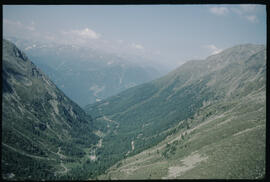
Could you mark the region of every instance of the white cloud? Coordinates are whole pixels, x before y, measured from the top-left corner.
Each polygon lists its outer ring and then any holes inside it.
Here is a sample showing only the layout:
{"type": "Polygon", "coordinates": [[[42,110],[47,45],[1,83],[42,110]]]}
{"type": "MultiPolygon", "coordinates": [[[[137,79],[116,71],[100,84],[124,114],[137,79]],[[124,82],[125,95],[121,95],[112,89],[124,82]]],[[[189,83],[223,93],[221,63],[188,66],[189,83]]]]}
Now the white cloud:
{"type": "Polygon", "coordinates": [[[254,12],[255,11],[257,6],[255,5],[241,4],[243,5],[240,5],[241,10],[245,12],[254,12]]]}
{"type": "Polygon", "coordinates": [[[44,34],[43,36],[45,40],[49,41],[53,41],[57,40],[55,35],[47,34],[49,35],[44,34]]]}
{"type": "Polygon", "coordinates": [[[117,40],[118,43],[121,44],[125,41],[122,40],[121,39],[117,40]]]}
{"type": "Polygon", "coordinates": [[[35,26],[34,23],[27,24],[27,23],[21,21],[17,21],[4,18],[3,21],[3,35],[5,36],[20,37],[26,39],[38,39],[42,38],[43,35],[39,32],[37,31],[35,26]]]}
{"type": "Polygon", "coordinates": [[[136,49],[143,50],[144,48],[142,45],[133,43],[131,46],[136,49]]]}
{"type": "Polygon", "coordinates": [[[240,5],[236,7],[231,8],[232,12],[233,12],[237,14],[241,17],[253,23],[257,22],[259,21],[256,14],[257,14],[259,9],[257,9],[261,6],[257,5],[251,5],[247,4],[243,4],[241,5],[240,5]]]}
{"type": "Polygon", "coordinates": [[[229,9],[231,10],[231,11],[239,15],[253,14],[256,13],[257,9],[259,6],[257,5],[252,5],[242,4],[244,5],[235,6],[229,9]]]}
{"type": "Polygon", "coordinates": [[[9,26],[9,25],[14,26],[22,26],[21,22],[19,21],[15,21],[9,20],[4,18],[3,20],[3,24],[9,26]]]}
{"type": "Polygon", "coordinates": [[[253,23],[257,22],[257,19],[256,15],[248,15],[247,17],[246,15],[246,19],[253,23]]]}
{"type": "Polygon", "coordinates": [[[89,28],[86,28],[82,30],[72,30],[69,32],[66,33],[70,33],[77,36],[81,38],[96,39],[98,39],[100,36],[101,35],[97,33],[89,28]]]}
{"type": "Polygon", "coordinates": [[[212,7],[211,9],[210,7],[210,12],[217,15],[224,15],[228,13],[229,12],[228,8],[224,7],[212,7]]]}
{"type": "Polygon", "coordinates": [[[25,26],[25,28],[31,31],[35,31],[36,30],[34,26],[25,26]]]}
{"type": "Polygon", "coordinates": [[[104,46],[105,42],[100,38],[101,36],[100,34],[89,28],[85,28],[85,29],[78,30],[60,31],[60,34],[58,38],[60,43],[65,44],[70,44],[82,45],[86,46],[86,44],[91,44],[92,47],[95,48],[101,44],[104,46]]]}
{"type": "Polygon", "coordinates": [[[36,30],[35,25],[35,24],[32,20],[31,25],[26,26],[27,29],[31,31],[35,31],[36,30]]]}
{"type": "Polygon", "coordinates": [[[242,15],[243,13],[243,11],[239,8],[233,7],[229,9],[234,13],[239,14],[237,15],[242,15]]]}
{"type": "Polygon", "coordinates": [[[218,48],[214,45],[212,44],[210,45],[205,45],[204,47],[208,49],[210,52],[211,50],[211,55],[217,54],[221,52],[223,50],[218,48]]]}
{"type": "Polygon", "coordinates": [[[15,21],[6,19],[3,19],[3,23],[6,28],[15,29],[25,30],[34,31],[36,30],[34,26],[34,24],[32,21],[31,25],[27,25],[23,24],[19,21],[15,21]]]}
{"type": "Polygon", "coordinates": [[[225,15],[231,13],[237,14],[238,15],[242,18],[247,20],[253,23],[255,23],[259,21],[257,15],[261,7],[261,5],[246,4],[242,4],[240,5],[229,7],[221,7],[223,6],[217,7],[219,6],[209,8],[210,12],[216,15],[225,15]]]}
{"type": "Polygon", "coordinates": [[[157,51],[152,52],[156,55],[161,55],[161,53],[158,49],[157,51]]]}

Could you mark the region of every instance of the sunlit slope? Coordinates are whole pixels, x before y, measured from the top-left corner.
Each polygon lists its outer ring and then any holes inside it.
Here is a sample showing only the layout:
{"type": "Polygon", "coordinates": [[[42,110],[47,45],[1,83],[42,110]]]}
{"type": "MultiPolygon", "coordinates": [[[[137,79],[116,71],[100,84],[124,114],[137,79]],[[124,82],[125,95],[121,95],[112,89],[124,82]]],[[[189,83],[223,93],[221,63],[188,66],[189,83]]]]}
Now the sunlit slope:
{"type": "Polygon", "coordinates": [[[266,120],[265,86],[262,86],[256,91],[251,92],[244,97],[217,102],[206,105],[199,110],[194,118],[184,122],[189,123],[189,127],[181,127],[181,122],[175,128],[176,132],[168,137],[157,145],[138,154],[121,161],[106,171],[105,175],[99,176],[99,179],[195,179],[251,179],[262,178],[265,174],[265,142],[266,132],[265,128],[266,120]]]}
{"type": "Polygon", "coordinates": [[[105,135],[103,139],[103,147],[98,151],[103,161],[110,155],[110,160],[116,161],[126,156],[134,154],[155,145],[169,135],[176,131],[170,129],[181,122],[181,128],[190,127],[185,121],[194,118],[195,113],[205,105],[211,105],[215,103],[224,103],[244,98],[249,94],[256,91],[265,86],[266,54],[265,46],[247,44],[233,47],[224,51],[219,54],[211,56],[205,60],[189,61],[172,72],[165,76],[159,79],[127,90],[115,96],[108,99],[86,107],[86,110],[96,119],[95,123],[105,135]]]}
{"type": "MultiPolygon", "coordinates": [[[[204,89],[213,94],[208,101],[204,101],[201,107],[199,107],[193,115],[187,119],[178,121],[175,126],[163,132],[170,135],[153,147],[133,156],[122,160],[113,166],[103,175],[99,176],[99,179],[171,179],[179,178],[180,179],[194,178],[231,179],[252,179],[261,178],[265,175],[265,171],[266,103],[266,49],[261,46],[245,45],[231,48],[218,55],[213,56],[204,61],[198,62],[192,68],[187,64],[163,78],[154,82],[161,86],[164,84],[170,85],[170,78],[177,79],[180,74],[183,79],[185,70],[190,69],[186,74],[189,74],[182,84],[175,84],[174,91],[176,95],[184,84],[189,85],[188,82],[195,87],[193,79],[198,84],[208,78],[204,89]]],[[[203,98],[202,90],[198,90],[197,95],[203,98]]],[[[135,140],[134,145],[135,148],[140,145],[135,140]]],[[[152,108],[145,109],[146,113],[152,108]]]]}
{"type": "Polygon", "coordinates": [[[1,166],[3,179],[17,180],[32,179],[36,180],[61,179],[67,179],[66,175],[71,174],[77,179],[79,175],[72,172],[73,170],[70,164],[76,164],[82,162],[86,154],[85,149],[97,143],[98,138],[93,132],[93,120],[76,104],[68,98],[49,80],[47,76],[30,61],[25,54],[9,41],[3,40],[2,79],[2,157],[1,166]]]}

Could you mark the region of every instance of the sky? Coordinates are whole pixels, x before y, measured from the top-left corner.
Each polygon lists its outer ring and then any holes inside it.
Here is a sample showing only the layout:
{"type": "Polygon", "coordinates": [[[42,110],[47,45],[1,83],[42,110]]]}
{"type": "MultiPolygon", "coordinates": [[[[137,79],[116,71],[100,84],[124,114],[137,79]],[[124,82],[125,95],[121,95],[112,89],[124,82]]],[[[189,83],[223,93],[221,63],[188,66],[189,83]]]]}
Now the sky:
{"type": "Polygon", "coordinates": [[[33,40],[37,40],[47,42],[55,42],[63,44],[72,44],[80,46],[89,46],[98,49],[119,54],[139,55],[173,67],[178,66],[189,60],[196,59],[204,59],[208,56],[218,53],[227,48],[240,44],[252,43],[255,44],[266,44],[266,6],[257,4],[241,5],[234,5],[3,5],[3,35],[33,40]]]}

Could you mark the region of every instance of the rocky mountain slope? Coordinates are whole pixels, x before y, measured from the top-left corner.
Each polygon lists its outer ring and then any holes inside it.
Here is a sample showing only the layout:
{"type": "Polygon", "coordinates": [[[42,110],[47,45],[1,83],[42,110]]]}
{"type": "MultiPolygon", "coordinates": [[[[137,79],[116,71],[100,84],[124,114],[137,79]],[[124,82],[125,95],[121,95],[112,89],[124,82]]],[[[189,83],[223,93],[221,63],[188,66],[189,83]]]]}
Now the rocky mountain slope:
{"type": "Polygon", "coordinates": [[[76,45],[64,45],[51,42],[46,43],[42,42],[19,39],[14,38],[10,38],[19,48],[26,52],[30,59],[49,76],[49,77],[66,95],[81,106],[96,102],[108,97],[116,94],[126,89],[134,86],[154,79],[161,76],[161,72],[152,64],[148,60],[144,60],[141,58],[119,56],[115,54],[102,51],[87,47],[84,47],[76,45]],[[137,63],[139,59],[141,63],[137,63]]]}
{"type": "Polygon", "coordinates": [[[47,76],[28,59],[26,55],[10,42],[3,39],[2,80],[2,158],[1,164],[2,174],[4,179],[18,180],[29,179],[41,180],[42,179],[69,179],[71,176],[79,179],[83,172],[78,173],[74,168],[78,165],[82,165],[89,156],[88,151],[89,147],[97,145],[99,137],[94,132],[93,120],[75,103],[65,96],[65,94],[57,88],[55,84],[49,80],[47,76]]]}
{"type": "Polygon", "coordinates": [[[167,75],[151,82],[134,87],[110,98],[86,107],[87,111],[99,122],[95,124],[103,134],[103,146],[98,152],[105,158],[111,154],[115,154],[112,158],[116,161],[128,157],[115,165],[99,178],[129,179],[166,178],[261,178],[265,173],[265,115],[266,101],[265,97],[266,81],[266,46],[246,44],[233,47],[218,54],[209,57],[205,60],[189,61],[167,75]]]}

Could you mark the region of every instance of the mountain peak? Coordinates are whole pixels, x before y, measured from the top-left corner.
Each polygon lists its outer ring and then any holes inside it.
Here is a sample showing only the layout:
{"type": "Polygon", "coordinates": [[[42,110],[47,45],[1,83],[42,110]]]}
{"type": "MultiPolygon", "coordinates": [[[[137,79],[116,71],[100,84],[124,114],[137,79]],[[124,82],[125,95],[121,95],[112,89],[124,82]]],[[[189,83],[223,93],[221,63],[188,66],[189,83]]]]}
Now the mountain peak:
{"type": "MultiPolygon", "coordinates": [[[[231,55],[231,56],[236,55],[241,57],[241,55],[247,57],[251,54],[255,54],[253,53],[258,52],[264,49],[266,49],[266,47],[265,45],[249,44],[239,44],[241,45],[236,45],[232,47],[226,49],[217,54],[213,55],[210,56],[205,59],[209,60],[213,60],[215,59],[217,60],[223,57],[227,57],[231,55]]],[[[233,59],[230,60],[233,61],[233,59]]]]}
{"type": "Polygon", "coordinates": [[[28,60],[27,56],[12,43],[9,41],[5,39],[3,39],[3,52],[9,52],[9,54],[15,57],[20,58],[22,59],[20,60],[26,61],[28,60]]]}

